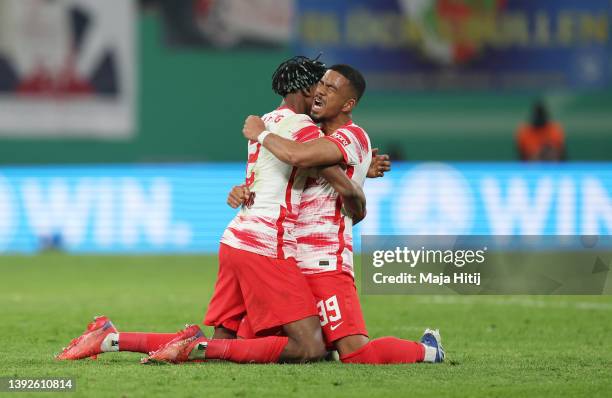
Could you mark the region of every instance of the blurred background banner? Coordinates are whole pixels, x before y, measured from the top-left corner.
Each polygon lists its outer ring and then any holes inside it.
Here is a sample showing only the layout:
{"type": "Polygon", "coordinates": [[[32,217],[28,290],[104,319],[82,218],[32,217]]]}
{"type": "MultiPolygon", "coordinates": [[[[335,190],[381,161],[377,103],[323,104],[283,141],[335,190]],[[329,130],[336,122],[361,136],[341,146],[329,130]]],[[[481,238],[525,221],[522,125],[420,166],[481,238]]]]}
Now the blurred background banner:
{"type": "Polygon", "coordinates": [[[313,56],[322,51],[327,63],[348,63],[366,71],[369,87],[400,89],[524,89],[599,88],[610,85],[611,68],[610,21],[612,6],[609,0],[547,0],[541,1],[514,0],[297,0],[297,32],[295,44],[295,52],[313,56]]]}
{"type": "Polygon", "coordinates": [[[433,163],[402,163],[393,167],[393,171],[383,178],[366,181],[368,216],[363,222],[361,233],[367,235],[606,235],[612,234],[612,163],[606,163],[523,164],[515,163],[433,163]]]}
{"type": "Polygon", "coordinates": [[[123,165],[109,166],[4,168],[0,170],[0,251],[32,252],[42,249],[67,249],[74,252],[215,252],[222,233],[235,211],[224,203],[232,185],[244,181],[244,164],[196,165],[198,164],[177,166],[131,166],[123,165]]]}
{"type": "Polygon", "coordinates": [[[169,45],[176,47],[192,46],[197,47],[213,47],[226,48],[240,46],[286,46],[290,40],[292,29],[292,23],[294,0],[160,0],[159,4],[163,14],[166,40],[169,45]]]}
{"type": "Polygon", "coordinates": [[[136,3],[130,0],[0,0],[0,135],[12,137],[34,136],[47,138],[72,137],[115,139],[128,139],[135,130],[136,75],[136,54],[135,27],[137,22],[136,3]]]}
{"type": "MultiPolygon", "coordinates": [[[[246,157],[241,129],[247,114],[263,114],[277,107],[281,99],[271,90],[271,75],[281,62],[296,54],[315,56],[321,52],[323,62],[396,64],[397,59],[407,60],[422,69],[400,69],[415,74],[418,85],[432,80],[426,77],[460,75],[460,83],[472,84],[473,90],[407,90],[405,75],[382,69],[364,70],[369,88],[354,113],[355,121],[369,132],[374,145],[397,161],[510,161],[518,159],[516,136],[522,125],[530,121],[534,102],[539,99],[549,108],[550,120],[563,127],[568,161],[612,161],[612,92],[608,83],[612,70],[606,69],[599,86],[584,91],[587,84],[560,89],[542,89],[543,78],[532,82],[528,90],[500,91],[494,86],[480,86],[481,77],[497,72],[472,72],[482,62],[493,62],[503,56],[489,56],[491,51],[505,52],[512,48],[485,46],[471,60],[449,65],[424,58],[418,44],[391,49],[372,45],[357,48],[348,42],[346,57],[341,52],[344,35],[331,43],[323,40],[349,16],[370,8],[381,27],[363,23],[359,35],[383,33],[393,20],[406,20],[406,15],[397,2],[386,0],[374,2],[336,0],[325,3],[317,0],[301,3],[288,0],[147,0],[133,1],[55,0],[0,0],[0,164],[54,164],[168,162],[244,162],[246,157]],[[54,78],[32,79],[43,93],[17,93],[18,81],[31,77],[39,63],[54,70],[54,78]],[[291,47],[290,32],[293,28],[302,40],[296,47],[291,47]],[[19,56],[29,61],[22,66],[15,64],[19,56]],[[392,86],[394,90],[374,90],[376,86],[392,86]],[[100,63],[108,53],[115,62],[100,63]],[[87,94],[87,81],[97,91],[87,94]],[[62,20],[64,24],[52,25],[47,20],[62,20]],[[12,17],[17,11],[31,17],[12,17]],[[384,11],[393,4],[396,11],[384,11]],[[478,75],[472,83],[468,75],[478,75]]],[[[536,46],[526,63],[539,59],[560,70],[582,58],[573,55],[550,63],[551,52],[591,54],[606,46],[598,40],[609,15],[585,9],[604,10],[603,2],[544,1],[537,1],[541,27],[558,23],[549,10],[574,10],[585,18],[573,19],[577,37],[590,37],[589,45],[573,41],[570,46],[536,46]]],[[[513,6],[532,7],[532,2],[507,1],[501,11],[513,6]]],[[[486,4],[469,0],[452,0],[452,5],[486,4]]],[[[416,0],[405,3],[412,7],[435,3],[416,0]]],[[[515,63],[513,56],[503,62],[515,63]]],[[[489,25],[475,24],[471,29],[489,25]]],[[[521,53],[532,51],[521,47],[521,53]]]]}
{"type": "Polygon", "coordinates": [[[244,181],[245,141],[240,131],[247,114],[263,114],[277,107],[281,99],[270,88],[270,78],[279,63],[296,54],[321,55],[325,63],[352,63],[364,70],[369,86],[395,90],[368,90],[353,114],[355,121],[369,132],[374,147],[391,156],[394,170],[382,179],[367,181],[368,217],[354,232],[357,246],[360,234],[595,235],[612,233],[612,104],[610,51],[610,1],[434,0],[327,1],[213,0],[0,0],[0,252],[34,252],[51,248],[79,252],[216,252],[220,235],[235,212],[225,204],[229,188],[244,181]],[[497,89],[512,81],[528,91],[501,92],[497,89]],[[509,163],[518,160],[553,161],[550,165],[509,163]],[[432,90],[457,88],[464,84],[475,91],[432,90]],[[562,90],[550,89],[550,77],[562,90]]]}
{"type": "MultiPolygon", "coordinates": [[[[130,165],[65,167],[0,167],[0,252],[35,252],[41,250],[63,250],[87,253],[215,253],[223,231],[236,212],[225,203],[231,186],[244,182],[244,163],[188,164],[166,166],[130,165]]],[[[368,217],[354,231],[354,247],[360,248],[360,235],[579,235],[595,236],[612,234],[612,163],[535,164],[501,163],[396,163],[392,172],[380,179],[366,181],[365,189],[368,200],[368,217]]]]}

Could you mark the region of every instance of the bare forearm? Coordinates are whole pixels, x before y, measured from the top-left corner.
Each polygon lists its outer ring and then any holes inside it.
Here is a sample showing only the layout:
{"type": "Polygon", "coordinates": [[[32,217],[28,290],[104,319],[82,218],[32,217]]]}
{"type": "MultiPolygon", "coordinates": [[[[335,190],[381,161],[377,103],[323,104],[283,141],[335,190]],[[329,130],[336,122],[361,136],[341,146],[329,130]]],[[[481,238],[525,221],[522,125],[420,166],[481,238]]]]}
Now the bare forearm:
{"type": "Polygon", "coordinates": [[[344,171],[338,166],[332,166],[321,169],[320,175],[324,177],[341,197],[343,201],[344,208],[349,214],[353,220],[355,225],[365,217],[366,202],[365,195],[361,187],[355,182],[347,177],[344,171]]]}
{"type": "Polygon", "coordinates": [[[276,134],[270,134],[263,140],[263,146],[280,160],[283,162],[294,166],[301,167],[298,163],[299,160],[297,155],[300,151],[300,147],[305,145],[282,137],[276,134]]]}
{"type": "Polygon", "coordinates": [[[365,218],[366,212],[366,198],[361,189],[353,194],[341,196],[343,201],[344,209],[350,214],[353,221],[353,225],[357,224],[365,218]]]}
{"type": "Polygon", "coordinates": [[[316,139],[305,143],[293,141],[282,137],[276,134],[268,134],[263,141],[263,146],[283,162],[298,167],[303,168],[334,165],[343,161],[343,156],[337,146],[325,139],[316,139]]]}

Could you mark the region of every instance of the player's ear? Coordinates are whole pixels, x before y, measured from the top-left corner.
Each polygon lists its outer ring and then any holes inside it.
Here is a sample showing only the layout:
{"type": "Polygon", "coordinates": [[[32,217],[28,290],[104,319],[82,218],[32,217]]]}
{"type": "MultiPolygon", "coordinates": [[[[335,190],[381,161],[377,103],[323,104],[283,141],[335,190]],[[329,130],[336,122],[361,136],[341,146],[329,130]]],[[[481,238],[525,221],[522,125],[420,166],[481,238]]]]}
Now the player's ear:
{"type": "Polygon", "coordinates": [[[356,105],[356,101],[354,98],[350,98],[352,99],[347,100],[343,106],[342,111],[344,113],[350,113],[355,106],[356,105]]]}

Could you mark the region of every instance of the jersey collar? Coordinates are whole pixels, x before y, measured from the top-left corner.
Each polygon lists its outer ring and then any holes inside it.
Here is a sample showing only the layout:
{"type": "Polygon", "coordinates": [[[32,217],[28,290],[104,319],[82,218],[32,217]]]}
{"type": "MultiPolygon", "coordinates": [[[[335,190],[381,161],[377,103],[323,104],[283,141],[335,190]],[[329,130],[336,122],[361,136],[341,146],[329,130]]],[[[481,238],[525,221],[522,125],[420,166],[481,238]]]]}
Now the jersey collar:
{"type": "Polygon", "coordinates": [[[282,110],[286,109],[292,111],[293,113],[297,113],[294,110],[287,105],[282,105],[278,107],[277,110],[282,110]]]}

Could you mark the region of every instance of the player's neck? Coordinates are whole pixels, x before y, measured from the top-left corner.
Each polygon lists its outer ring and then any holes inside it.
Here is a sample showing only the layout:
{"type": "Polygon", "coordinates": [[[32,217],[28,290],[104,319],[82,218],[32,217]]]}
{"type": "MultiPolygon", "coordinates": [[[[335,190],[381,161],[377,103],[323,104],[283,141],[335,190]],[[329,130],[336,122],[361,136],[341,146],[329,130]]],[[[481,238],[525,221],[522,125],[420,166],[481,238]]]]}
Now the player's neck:
{"type": "Polygon", "coordinates": [[[290,93],[283,99],[282,106],[285,106],[289,108],[293,111],[298,114],[303,114],[307,112],[305,108],[303,99],[294,93],[290,93]]]}
{"type": "Polygon", "coordinates": [[[332,119],[323,121],[321,124],[321,128],[325,135],[330,135],[334,132],[339,128],[345,125],[351,121],[352,117],[351,113],[347,114],[341,113],[336,117],[332,119]]]}

